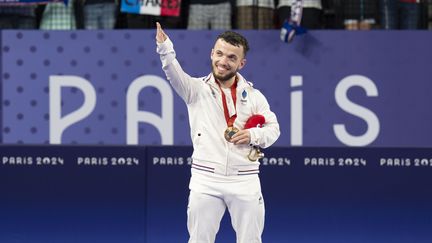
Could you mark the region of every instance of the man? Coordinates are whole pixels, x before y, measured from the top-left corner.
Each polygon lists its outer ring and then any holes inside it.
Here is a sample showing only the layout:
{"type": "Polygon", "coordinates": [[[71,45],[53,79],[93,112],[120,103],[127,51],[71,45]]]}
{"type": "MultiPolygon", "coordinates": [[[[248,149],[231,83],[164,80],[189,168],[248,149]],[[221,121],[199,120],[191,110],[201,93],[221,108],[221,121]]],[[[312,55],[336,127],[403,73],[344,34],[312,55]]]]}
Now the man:
{"type": "MultiPolygon", "coordinates": [[[[301,22],[301,26],[307,29],[320,29],[322,25],[322,18],[321,20],[322,12],[322,0],[303,0],[301,22]]],[[[279,23],[283,24],[286,19],[290,19],[291,15],[292,7],[299,0],[279,0],[277,7],[277,12],[279,23]]]]}
{"type": "MultiPolygon", "coordinates": [[[[420,19],[421,5],[420,0],[380,0],[379,5],[380,14],[381,18],[381,27],[384,29],[419,29],[419,23],[420,19]]],[[[431,8],[431,1],[429,1],[429,12],[431,8]]]]}
{"type": "Polygon", "coordinates": [[[274,29],[274,14],[275,0],[236,0],[236,9],[237,7],[236,16],[237,29],[274,29]]]}
{"type": "Polygon", "coordinates": [[[228,31],[219,36],[211,52],[212,72],[208,76],[200,78],[191,77],[183,71],[176,57],[172,42],[157,23],[156,39],[157,43],[157,51],[160,55],[163,69],[172,86],[187,104],[192,138],[194,148],[190,182],[189,186],[190,190],[188,209],[188,219],[189,243],[213,243],[226,207],[229,211],[232,224],[237,236],[237,243],[260,243],[264,224],[264,206],[259,177],[259,164],[256,150],[260,147],[267,147],[274,143],[280,134],[279,127],[276,116],[271,110],[265,97],[238,73],[246,64],[245,55],[249,48],[247,40],[242,36],[234,32],[228,31]],[[244,129],[250,117],[262,116],[265,120],[255,127],[244,129]]]}
{"type": "Polygon", "coordinates": [[[227,30],[231,29],[231,4],[229,0],[190,0],[188,20],[187,28],[196,30],[197,29],[214,29],[227,30]]]}
{"type": "Polygon", "coordinates": [[[35,14],[36,5],[31,3],[27,3],[22,5],[0,5],[0,29],[36,29],[37,27],[36,15],[35,14]]]}

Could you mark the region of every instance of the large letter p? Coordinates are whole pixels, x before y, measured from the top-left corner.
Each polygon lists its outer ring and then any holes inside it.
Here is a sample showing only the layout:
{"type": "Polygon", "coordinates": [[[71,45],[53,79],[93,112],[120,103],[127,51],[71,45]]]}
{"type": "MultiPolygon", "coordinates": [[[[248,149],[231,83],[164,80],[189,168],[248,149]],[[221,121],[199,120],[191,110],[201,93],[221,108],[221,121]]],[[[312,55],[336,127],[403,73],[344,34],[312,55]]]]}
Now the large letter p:
{"type": "Polygon", "coordinates": [[[86,80],[80,77],[74,76],[57,76],[50,76],[49,83],[49,109],[50,113],[49,128],[50,133],[49,136],[50,144],[61,144],[62,133],[69,126],[85,118],[92,112],[95,107],[96,101],[96,93],[92,85],[86,80]],[[74,87],[80,89],[84,95],[84,101],[82,106],[78,109],[66,115],[62,119],[61,114],[61,87],[74,87]]]}

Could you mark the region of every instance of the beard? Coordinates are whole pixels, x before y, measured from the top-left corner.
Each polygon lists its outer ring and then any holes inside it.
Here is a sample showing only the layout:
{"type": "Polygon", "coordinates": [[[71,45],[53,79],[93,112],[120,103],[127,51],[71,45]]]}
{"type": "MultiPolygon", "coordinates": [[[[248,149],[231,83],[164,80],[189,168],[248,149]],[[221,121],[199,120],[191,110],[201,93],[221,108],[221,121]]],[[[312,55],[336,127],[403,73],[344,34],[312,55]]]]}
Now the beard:
{"type": "Polygon", "coordinates": [[[226,75],[221,75],[217,74],[215,70],[216,69],[214,66],[212,71],[214,78],[215,76],[215,79],[221,82],[225,82],[229,80],[235,76],[237,72],[237,70],[233,71],[231,71],[225,74],[226,75]]]}

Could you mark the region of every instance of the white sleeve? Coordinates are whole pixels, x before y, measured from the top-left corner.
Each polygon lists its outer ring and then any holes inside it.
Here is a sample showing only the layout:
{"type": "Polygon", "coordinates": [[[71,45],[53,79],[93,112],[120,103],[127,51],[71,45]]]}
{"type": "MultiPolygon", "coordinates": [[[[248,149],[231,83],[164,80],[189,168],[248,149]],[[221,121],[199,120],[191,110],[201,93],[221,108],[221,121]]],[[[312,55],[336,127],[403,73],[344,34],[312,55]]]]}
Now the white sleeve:
{"type": "Polygon", "coordinates": [[[176,54],[171,40],[168,38],[162,43],[157,43],[157,52],[160,56],[162,64],[162,68],[168,80],[172,86],[182,99],[188,104],[192,102],[193,98],[197,92],[196,91],[198,87],[199,82],[186,73],[182,68],[176,58],[176,54]]]}
{"type": "Polygon", "coordinates": [[[276,115],[271,111],[267,100],[263,94],[260,91],[256,90],[256,114],[264,115],[265,119],[265,125],[261,128],[250,128],[251,140],[251,146],[258,146],[264,148],[266,148],[273,144],[277,140],[280,135],[279,123],[278,123],[276,115]]]}

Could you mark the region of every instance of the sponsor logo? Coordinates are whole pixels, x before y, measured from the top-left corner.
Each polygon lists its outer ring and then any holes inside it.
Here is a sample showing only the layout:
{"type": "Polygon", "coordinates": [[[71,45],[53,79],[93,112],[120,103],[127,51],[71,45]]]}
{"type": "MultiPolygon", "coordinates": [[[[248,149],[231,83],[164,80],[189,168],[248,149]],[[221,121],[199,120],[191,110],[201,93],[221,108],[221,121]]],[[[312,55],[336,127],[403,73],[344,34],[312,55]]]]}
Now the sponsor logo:
{"type": "Polygon", "coordinates": [[[174,166],[191,165],[192,163],[192,158],[190,157],[153,157],[152,161],[153,165],[166,166],[174,166]]]}
{"type": "Polygon", "coordinates": [[[2,159],[2,165],[19,166],[34,166],[32,165],[41,166],[53,166],[64,165],[64,158],[60,157],[51,157],[35,156],[37,157],[31,156],[3,156],[2,159]]]}
{"type": "Polygon", "coordinates": [[[260,160],[261,164],[261,165],[266,166],[289,166],[291,165],[291,161],[289,158],[281,157],[265,157],[260,160]]]}
{"type": "Polygon", "coordinates": [[[381,167],[432,167],[432,158],[380,158],[380,162],[379,163],[381,167]]]}
{"type": "Polygon", "coordinates": [[[139,165],[139,159],[134,157],[77,157],[76,162],[77,165],[82,166],[135,166],[139,165]]]}
{"type": "Polygon", "coordinates": [[[367,161],[365,159],[361,158],[344,158],[322,157],[305,157],[304,160],[304,165],[308,167],[324,167],[326,166],[330,167],[337,166],[342,167],[344,166],[349,167],[347,166],[356,167],[362,167],[367,165],[367,161]]]}

